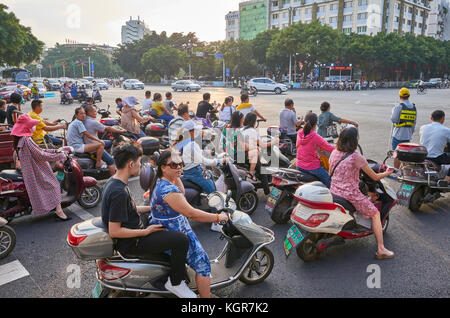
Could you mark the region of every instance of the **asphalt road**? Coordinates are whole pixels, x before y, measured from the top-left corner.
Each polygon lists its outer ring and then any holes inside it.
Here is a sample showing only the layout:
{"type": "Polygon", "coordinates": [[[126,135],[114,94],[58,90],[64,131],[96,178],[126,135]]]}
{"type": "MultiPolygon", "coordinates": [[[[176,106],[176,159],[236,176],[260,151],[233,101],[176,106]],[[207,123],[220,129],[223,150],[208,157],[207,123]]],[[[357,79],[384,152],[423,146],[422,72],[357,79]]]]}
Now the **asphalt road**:
{"type": "MultiPolygon", "coordinates": [[[[265,282],[256,286],[247,286],[240,282],[215,292],[218,297],[255,298],[263,297],[276,298],[338,297],[450,297],[450,291],[450,196],[443,197],[433,204],[424,205],[419,212],[414,213],[399,205],[392,210],[389,228],[385,238],[385,245],[396,253],[396,259],[381,261],[375,259],[376,246],[374,236],[347,242],[342,246],[333,247],[313,263],[304,263],[294,254],[287,260],[281,245],[289,226],[274,224],[264,210],[265,198],[263,193],[259,191],[260,201],[258,209],[251,218],[257,223],[275,231],[276,240],[270,247],[275,257],[275,266],[272,273],[265,282]],[[381,276],[381,288],[368,288],[367,281],[372,272],[368,267],[373,264],[379,265],[381,276]]],[[[0,298],[9,297],[90,297],[92,288],[95,284],[94,263],[79,261],[65,241],[71,226],[93,216],[101,216],[100,207],[87,211],[75,205],[66,210],[74,219],[66,223],[55,222],[52,216],[35,219],[27,217],[13,221],[12,225],[17,233],[17,246],[11,255],[0,261],[0,273],[10,270],[19,262],[26,271],[22,278],[3,284],[0,278],[0,298]],[[70,278],[74,265],[80,266],[81,284],[71,289],[70,278]]],[[[334,113],[342,117],[357,121],[360,125],[360,141],[366,158],[382,161],[388,149],[390,130],[390,116],[392,107],[398,102],[396,89],[355,92],[315,91],[296,91],[281,95],[262,94],[250,100],[269,121],[266,125],[278,125],[278,114],[283,109],[285,98],[293,98],[298,114],[303,114],[310,110],[320,113],[319,106],[324,101],[330,102],[334,113]]],[[[450,114],[450,90],[429,90],[427,95],[417,96],[413,91],[411,100],[418,107],[418,126],[428,123],[432,110],[441,109],[450,114]]],[[[219,240],[219,234],[209,230],[210,225],[192,222],[195,231],[211,259],[220,253],[225,242],[219,240]]],[[[212,101],[222,102],[227,95],[238,97],[239,91],[235,89],[205,88],[198,93],[173,93],[176,103],[188,101],[195,106],[201,99],[201,95],[207,91],[212,92],[212,101]]],[[[70,120],[77,104],[63,106],[59,104],[59,97],[45,99],[44,116],[52,120],[59,118],[70,120]]],[[[144,91],[124,91],[120,89],[103,90],[104,100],[100,107],[114,106],[114,98],[133,95],[143,100],[144,91]]],[[[142,202],[142,192],[137,181],[131,181],[131,192],[138,203],[142,202]]],[[[146,87],[153,92],[165,93],[169,87],[146,87]]],[[[413,141],[419,141],[417,128],[413,141]]],[[[26,103],[24,111],[30,110],[30,103],[26,103]]],[[[394,188],[398,190],[398,184],[390,182],[394,188]]],[[[12,277],[12,273],[2,277],[12,277]]]]}

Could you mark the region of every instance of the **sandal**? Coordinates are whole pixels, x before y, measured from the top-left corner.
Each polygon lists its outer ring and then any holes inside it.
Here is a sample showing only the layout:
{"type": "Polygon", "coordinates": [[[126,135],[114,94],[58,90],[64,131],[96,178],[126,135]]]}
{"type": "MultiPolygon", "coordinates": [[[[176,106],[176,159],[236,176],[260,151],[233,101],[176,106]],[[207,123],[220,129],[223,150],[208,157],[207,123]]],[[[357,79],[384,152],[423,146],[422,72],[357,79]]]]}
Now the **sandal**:
{"type": "Polygon", "coordinates": [[[378,254],[378,252],[376,253],[376,257],[378,260],[389,259],[393,259],[395,255],[393,252],[389,252],[388,254],[378,254]]]}
{"type": "Polygon", "coordinates": [[[247,180],[248,180],[253,183],[255,183],[259,182],[257,178],[252,174],[251,173],[247,173],[247,177],[246,175],[247,180]]]}

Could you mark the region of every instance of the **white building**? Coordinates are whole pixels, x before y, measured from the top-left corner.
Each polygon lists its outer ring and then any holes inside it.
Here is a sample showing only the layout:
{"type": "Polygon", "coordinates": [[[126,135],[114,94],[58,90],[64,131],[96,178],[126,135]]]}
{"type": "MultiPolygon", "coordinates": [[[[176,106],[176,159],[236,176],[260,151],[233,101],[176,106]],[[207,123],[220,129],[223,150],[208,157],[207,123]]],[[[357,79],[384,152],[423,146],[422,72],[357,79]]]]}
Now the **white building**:
{"type": "Polygon", "coordinates": [[[231,11],[225,16],[226,24],[226,39],[227,41],[232,40],[237,40],[239,39],[240,29],[240,15],[239,11],[231,11]]]}
{"type": "Polygon", "coordinates": [[[425,35],[427,30],[427,21],[430,11],[429,0],[270,0],[269,29],[279,28],[282,29],[296,22],[308,23],[317,18],[322,24],[330,26],[346,34],[355,33],[361,34],[374,35],[382,31],[389,32],[396,32],[400,34],[411,33],[418,35],[425,35]]]}
{"type": "Polygon", "coordinates": [[[122,44],[129,43],[135,41],[137,41],[143,39],[145,34],[150,34],[150,30],[144,22],[145,21],[140,21],[140,19],[138,16],[138,20],[132,20],[132,17],[130,17],[130,20],[126,22],[126,23],[122,28],[122,44]]]}
{"type": "Polygon", "coordinates": [[[428,31],[427,35],[441,40],[450,40],[450,0],[434,0],[431,4],[431,9],[428,27],[428,31]]]}

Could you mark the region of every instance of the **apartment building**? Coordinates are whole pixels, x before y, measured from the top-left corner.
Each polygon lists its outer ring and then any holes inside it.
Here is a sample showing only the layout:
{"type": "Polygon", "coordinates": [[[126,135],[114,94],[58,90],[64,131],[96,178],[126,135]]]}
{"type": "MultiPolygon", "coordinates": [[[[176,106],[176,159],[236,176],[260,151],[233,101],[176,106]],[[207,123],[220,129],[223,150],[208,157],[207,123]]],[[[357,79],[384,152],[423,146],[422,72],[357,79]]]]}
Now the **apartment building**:
{"type": "Polygon", "coordinates": [[[273,29],[276,28],[282,29],[289,26],[290,24],[299,22],[308,23],[317,18],[322,24],[330,26],[346,34],[354,33],[370,35],[374,35],[380,32],[396,32],[400,34],[411,33],[418,35],[425,35],[427,28],[427,20],[429,16],[430,9],[429,0],[270,0],[269,7],[269,28],[273,29]]]}
{"type": "Polygon", "coordinates": [[[126,23],[122,28],[122,34],[121,32],[122,40],[122,44],[129,43],[131,42],[140,40],[144,38],[144,35],[149,34],[152,32],[150,30],[147,26],[144,22],[145,21],[141,21],[139,16],[137,20],[132,20],[132,17],[130,17],[130,20],[126,22],[126,23]]]}
{"type": "Polygon", "coordinates": [[[246,40],[251,40],[255,38],[257,34],[261,33],[268,29],[269,23],[269,0],[252,0],[239,3],[240,23],[240,38],[246,40]]]}
{"type": "Polygon", "coordinates": [[[441,40],[450,40],[450,0],[434,0],[431,4],[431,10],[429,19],[428,24],[428,31],[427,35],[441,40]]]}
{"type": "Polygon", "coordinates": [[[225,16],[226,24],[226,39],[227,41],[232,40],[237,40],[239,39],[240,29],[240,12],[238,11],[231,11],[225,16]]]}

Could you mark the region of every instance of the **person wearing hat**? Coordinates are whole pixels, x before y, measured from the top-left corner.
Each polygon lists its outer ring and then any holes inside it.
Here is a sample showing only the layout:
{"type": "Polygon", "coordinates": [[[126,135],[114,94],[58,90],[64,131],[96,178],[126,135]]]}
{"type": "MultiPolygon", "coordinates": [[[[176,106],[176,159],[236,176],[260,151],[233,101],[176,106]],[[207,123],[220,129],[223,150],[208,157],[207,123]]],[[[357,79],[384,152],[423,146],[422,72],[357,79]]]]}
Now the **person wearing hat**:
{"type": "Polygon", "coordinates": [[[49,162],[64,161],[67,156],[63,153],[57,153],[53,150],[41,149],[31,138],[35,127],[40,121],[32,119],[27,113],[19,117],[10,134],[14,137],[14,148],[21,165],[21,170],[25,185],[32,207],[32,212],[33,216],[41,216],[46,214],[55,209],[56,210],[55,219],[68,222],[71,218],[66,216],[62,209],[61,203],[62,201],[60,184],[53,172],[49,162]]]}
{"type": "MultiPolygon", "coordinates": [[[[400,100],[401,100],[400,104],[393,108],[392,113],[391,120],[394,126],[393,130],[392,139],[392,149],[395,150],[399,144],[404,143],[410,142],[414,133],[416,124],[417,116],[417,111],[416,106],[409,101],[410,95],[410,91],[406,88],[402,88],[399,92],[400,100]]],[[[397,170],[400,166],[400,161],[396,158],[394,161],[394,165],[397,170]]]]}
{"type": "Polygon", "coordinates": [[[153,117],[148,116],[144,117],[141,117],[135,107],[140,102],[134,97],[127,97],[123,99],[122,104],[121,127],[128,131],[132,136],[134,138],[137,140],[141,138],[146,137],[146,135],[142,130],[139,123],[145,123],[149,121],[155,121],[153,117]]]}
{"type": "Polygon", "coordinates": [[[206,166],[217,166],[221,163],[225,163],[227,158],[219,159],[211,159],[203,157],[203,152],[199,145],[195,141],[195,131],[200,128],[191,120],[185,122],[182,127],[182,131],[186,134],[188,134],[187,139],[182,141],[183,147],[177,148],[182,154],[182,158],[185,165],[183,171],[184,179],[191,181],[201,187],[206,194],[210,194],[216,190],[215,184],[212,180],[204,178],[203,173],[202,164],[206,166]]]}

